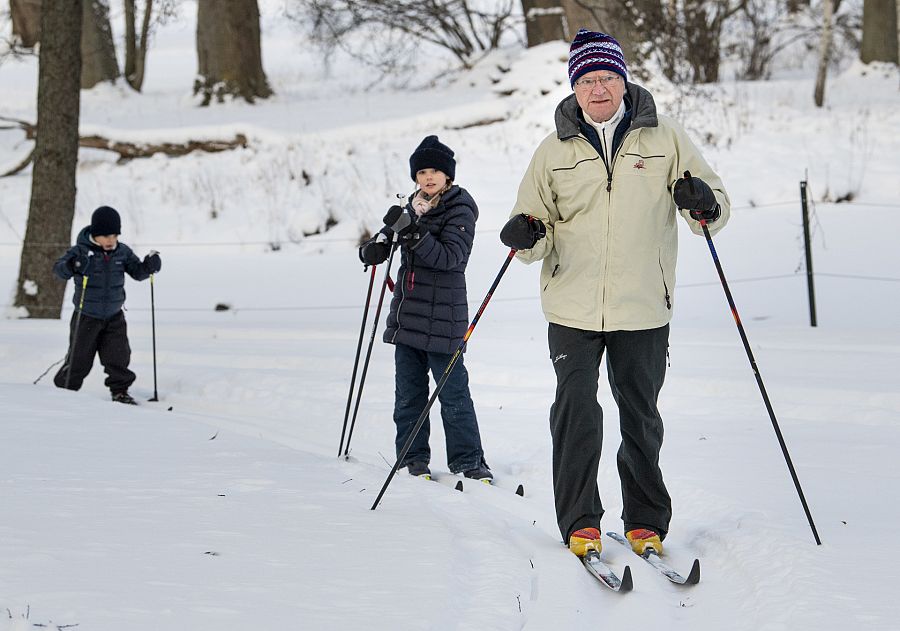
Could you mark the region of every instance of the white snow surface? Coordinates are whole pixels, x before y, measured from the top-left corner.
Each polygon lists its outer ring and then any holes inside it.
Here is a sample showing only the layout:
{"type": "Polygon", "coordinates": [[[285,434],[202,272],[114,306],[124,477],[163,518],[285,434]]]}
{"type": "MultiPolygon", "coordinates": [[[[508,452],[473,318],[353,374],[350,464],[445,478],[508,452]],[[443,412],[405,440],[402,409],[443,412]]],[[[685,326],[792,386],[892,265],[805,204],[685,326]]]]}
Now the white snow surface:
{"type": "MultiPolygon", "coordinates": [[[[337,457],[369,275],[357,261],[356,242],[410,186],[407,157],[425,134],[436,133],[458,153],[457,181],[477,199],[482,213],[467,276],[472,317],[508,253],[497,238],[533,149],[552,128],[554,105],[567,94],[564,44],[505,49],[424,89],[364,88],[367,70],[338,55],[325,71],[301,34],[264,2],[264,64],[277,96],[253,106],[236,102],[200,109],[189,94],[195,68],[192,4],[156,35],[143,95],[115,85],[82,94],[82,131],[135,141],[250,137],[246,150],[117,163],[108,152],[81,151],[74,236],[99,204],[113,205],[123,213],[123,239],[141,255],[157,248],[164,262],[154,284],[158,402],[146,402],[154,393],[150,284],[129,282],[127,308],[138,408],[111,403],[98,364],[79,393],[57,390],[42,372],[66,352],[70,289],[61,321],[0,318],[0,631],[68,627],[84,631],[303,629],[462,629],[891,630],[900,624],[892,531],[899,520],[897,455],[900,451],[900,255],[895,243],[900,224],[900,98],[897,69],[850,64],[829,77],[826,107],[814,108],[812,76],[684,90],[653,82],[659,108],[683,121],[727,185],[735,210],[714,243],[823,544],[816,546],[704,239],[681,227],[676,310],[671,336],[671,363],[659,405],[667,428],[661,463],[675,506],[665,558],[680,571],[700,557],[703,580],[692,589],[671,585],[630,552],[605,538],[603,556],[615,570],[631,565],[635,592],[616,595],[594,581],[560,542],[553,509],[548,412],[556,388],[538,296],[538,267],[512,263],[473,333],[465,357],[488,462],[496,473],[496,489],[468,481],[462,494],[447,471],[438,409],[431,411],[434,483],[398,474],[377,510],[369,510],[394,461],[393,354],[377,331],[348,461],[337,457]],[[818,325],[810,328],[799,197],[803,177],[809,178],[818,325]]],[[[12,304],[30,193],[31,170],[0,180],[0,295],[12,304]]],[[[34,121],[37,63],[30,59],[0,65],[0,115],[34,121]]],[[[615,464],[617,411],[605,383],[600,383],[606,435],[599,479],[606,510],[603,529],[621,531],[621,501],[615,464]]],[[[0,129],[0,167],[15,165],[31,148],[19,131],[0,129]]],[[[438,72],[440,59],[423,55],[423,73],[438,72]]],[[[363,354],[371,336],[375,301],[363,331],[363,354]]]]}

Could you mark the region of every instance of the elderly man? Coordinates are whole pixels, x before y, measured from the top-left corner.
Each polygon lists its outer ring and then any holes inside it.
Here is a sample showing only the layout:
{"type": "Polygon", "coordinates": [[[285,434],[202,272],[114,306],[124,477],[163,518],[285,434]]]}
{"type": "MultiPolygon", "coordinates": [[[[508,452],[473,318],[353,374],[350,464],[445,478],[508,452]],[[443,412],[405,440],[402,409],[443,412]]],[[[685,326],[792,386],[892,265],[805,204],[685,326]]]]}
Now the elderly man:
{"type": "Polygon", "coordinates": [[[568,73],[573,92],[555,109],[556,130],[540,143],[522,180],[511,218],[501,231],[501,239],[525,264],[543,260],[540,281],[542,307],[549,324],[549,349],[557,380],[555,400],[550,410],[555,504],[559,530],[572,552],[582,557],[590,550],[601,551],[599,524],[604,511],[597,482],[602,440],[602,410],[597,399],[600,362],[606,351],[609,386],[619,409],[621,441],[617,458],[623,501],[622,517],[627,538],[637,554],[652,546],[660,554],[673,511],[659,464],[664,426],[656,404],[666,371],[669,329],[673,309],[677,247],[676,215],[680,212],[694,233],[702,234],[701,219],[715,234],[729,218],[729,201],[722,184],[678,123],[659,114],[649,91],[628,81],[626,63],[619,43],[609,34],[580,30],[570,46],[568,73]],[[695,177],[680,177],[687,170],[695,177]]]}

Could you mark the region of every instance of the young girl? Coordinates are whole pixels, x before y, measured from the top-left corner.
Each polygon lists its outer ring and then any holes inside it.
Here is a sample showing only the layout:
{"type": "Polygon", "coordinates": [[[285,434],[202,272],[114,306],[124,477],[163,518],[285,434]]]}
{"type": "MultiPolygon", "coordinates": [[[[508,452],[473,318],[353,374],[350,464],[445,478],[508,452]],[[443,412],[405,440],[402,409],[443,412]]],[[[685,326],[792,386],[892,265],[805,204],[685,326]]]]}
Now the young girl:
{"type": "MultiPolygon", "coordinates": [[[[360,247],[359,257],[365,264],[379,264],[388,258],[390,244],[396,230],[401,260],[383,341],[395,345],[395,405],[393,418],[397,428],[396,447],[398,456],[429,399],[429,372],[439,381],[468,329],[468,318],[465,270],[472,246],[478,211],[473,199],[465,189],[453,184],[456,166],[453,151],[433,135],[425,138],[410,157],[410,175],[419,187],[408,199],[404,216],[360,247]]],[[[476,416],[468,385],[468,374],[460,355],[439,395],[449,470],[488,483],[493,477],[484,458],[476,416]]],[[[411,475],[430,477],[429,419],[426,419],[400,466],[406,466],[411,475]]]]}

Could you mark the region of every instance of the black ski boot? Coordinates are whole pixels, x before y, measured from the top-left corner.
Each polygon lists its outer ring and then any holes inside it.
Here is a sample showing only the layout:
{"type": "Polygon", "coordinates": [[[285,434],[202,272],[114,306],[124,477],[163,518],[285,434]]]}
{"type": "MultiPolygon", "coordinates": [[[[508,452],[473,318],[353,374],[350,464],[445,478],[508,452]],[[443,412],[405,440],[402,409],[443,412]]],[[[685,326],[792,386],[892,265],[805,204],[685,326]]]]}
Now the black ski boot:
{"type": "Polygon", "coordinates": [[[113,392],[111,396],[112,401],[125,404],[133,405],[137,405],[137,401],[126,391],[120,392],[113,392]]]}

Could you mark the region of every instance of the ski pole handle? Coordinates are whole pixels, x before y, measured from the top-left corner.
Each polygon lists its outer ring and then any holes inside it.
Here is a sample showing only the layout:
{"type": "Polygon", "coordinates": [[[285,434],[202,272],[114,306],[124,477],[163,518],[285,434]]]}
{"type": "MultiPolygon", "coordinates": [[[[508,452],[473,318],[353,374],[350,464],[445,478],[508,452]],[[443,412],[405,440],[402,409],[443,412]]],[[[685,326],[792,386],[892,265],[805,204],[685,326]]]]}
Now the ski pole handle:
{"type": "Polygon", "coordinates": [[[82,288],[80,297],[79,302],[79,312],[83,311],[84,297],[89,276],[85,275],[82,278],[82,288]]]}
{"type": "MultiPolygon", "coordinates": [[[[696,192],[690,171],[686,170],[683,175],[688,184],[691,193],[693,196],[696,192]]],[[[707,226],[707,220],[702,218],[698,220],[700,224],[704,229],[705,234],[707,238],[709,238],[709,234],[706,228],[707,226]]]]}

